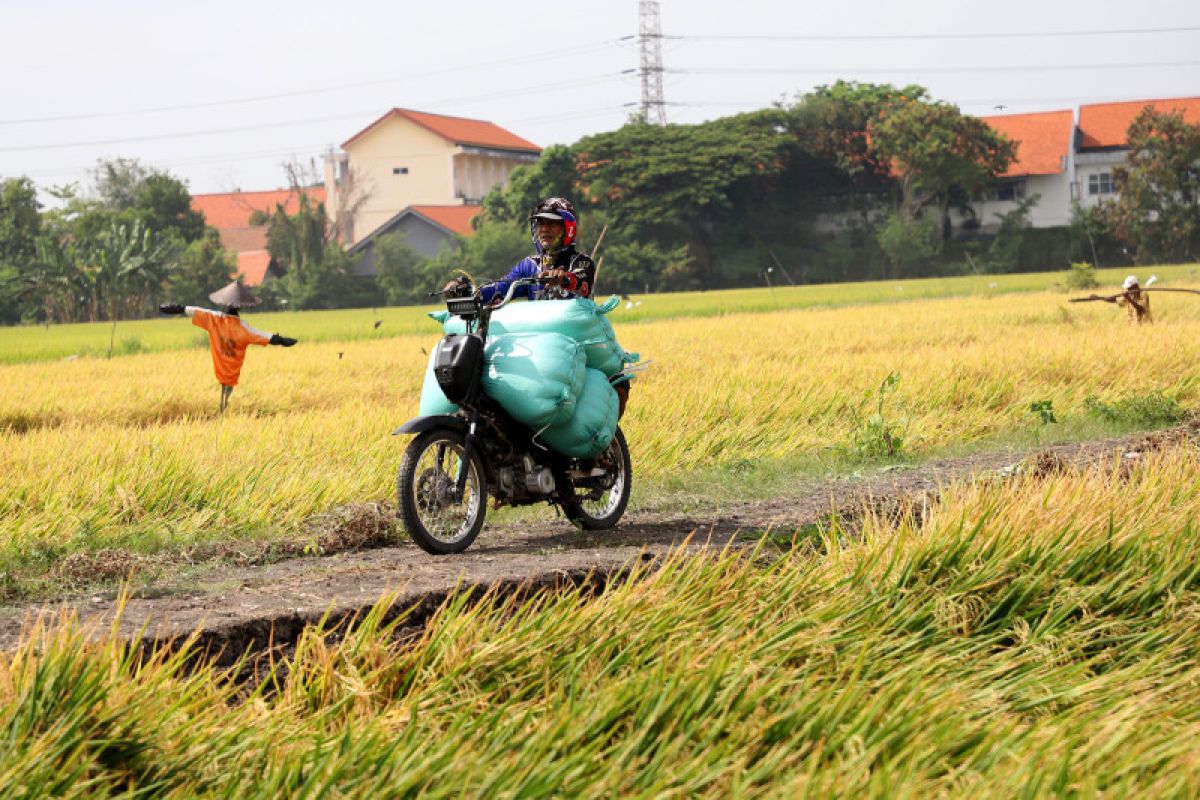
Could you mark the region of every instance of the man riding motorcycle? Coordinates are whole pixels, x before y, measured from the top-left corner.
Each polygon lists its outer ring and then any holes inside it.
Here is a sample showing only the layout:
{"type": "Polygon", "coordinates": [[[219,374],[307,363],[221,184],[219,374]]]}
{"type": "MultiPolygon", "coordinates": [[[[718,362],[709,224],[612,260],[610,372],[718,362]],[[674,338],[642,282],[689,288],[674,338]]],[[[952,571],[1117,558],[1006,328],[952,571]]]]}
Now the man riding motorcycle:
{"type": "MultiPolygon", "coordinates": [[[[479,287],[484,303],[504,297],[511,283],[518,279],[536,277],[546,282],[539,286],[521,285],[513,295],[526,297],[531,300],[591,298],[596,268],[589,255],[576,251],[575,244],[578,232],[578,219],[571,201],[560,197],[551,197],[538,203],[528,217],[531,235],[537,253],[518,262],[501,280],[479,287]]],[[[442,290],[447,297],[454,297],[470,292],[470,282],[461,277],[449,282],[442,290]]],[[[618,418],[623,415],[628,399],[630,387],[628,380],[615,386],[619,402],[618,418]]]]}
{"type": "MultiPolygon", "coordinates": [[[[578,229],[578,218],[570,201],[559,197],[551,197],[537,204],[528,218],[531,235],[536,252],[518,263],[500,280],[479,288],[485,302],[505,295],[513,280],[537,277],[545,282],[539,286],[520,285],[514,294],[534,300],[591,297],[596,265],[589,256],[576,250],[575,245],[578,229]]],[[[450,297],[468,290],[465,279],[460,278],[448,283],[443,291],[450,297]]]]}

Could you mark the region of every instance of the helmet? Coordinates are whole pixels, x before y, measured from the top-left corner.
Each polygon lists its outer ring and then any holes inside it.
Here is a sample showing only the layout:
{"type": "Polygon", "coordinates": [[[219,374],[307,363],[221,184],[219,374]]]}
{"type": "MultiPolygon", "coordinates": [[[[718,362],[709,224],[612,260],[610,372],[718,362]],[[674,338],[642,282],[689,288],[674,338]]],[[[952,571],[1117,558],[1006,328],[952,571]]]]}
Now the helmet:
{"type": "Polygon", "coordinates": [[[1139,282],[1136,276],[1132,275],[1126,277],[1123,283],[1123,289],[1127,290],[1135,286],[1139,286],[1139,282]]]}
{"type": "Polygon", "coordinates": [[[577,230],[577,217],[572,203],[564,198],[558,197],[550,197],[538,203],[530,214],[528,219],[535,246],[540,253],[542,247],[534,234],[534,228],[537,219],[543,219],[558,220],[564,222],[564,235],[562,243],[563,248],[571,246],[575,241],[577,230]]]}

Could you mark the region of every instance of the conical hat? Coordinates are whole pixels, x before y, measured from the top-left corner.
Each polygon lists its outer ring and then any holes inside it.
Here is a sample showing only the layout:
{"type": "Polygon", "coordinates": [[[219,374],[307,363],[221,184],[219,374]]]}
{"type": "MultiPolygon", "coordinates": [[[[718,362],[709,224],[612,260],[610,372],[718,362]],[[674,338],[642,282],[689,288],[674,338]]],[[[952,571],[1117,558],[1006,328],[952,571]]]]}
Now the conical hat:
{"type": "Polygon", "coordinates": [[[235,309],[248,308],[260,305],[262,301],[241,284],[240,280],[235,280],[224,287],[210,294],[209,298],[213,303],[235,309]]]}

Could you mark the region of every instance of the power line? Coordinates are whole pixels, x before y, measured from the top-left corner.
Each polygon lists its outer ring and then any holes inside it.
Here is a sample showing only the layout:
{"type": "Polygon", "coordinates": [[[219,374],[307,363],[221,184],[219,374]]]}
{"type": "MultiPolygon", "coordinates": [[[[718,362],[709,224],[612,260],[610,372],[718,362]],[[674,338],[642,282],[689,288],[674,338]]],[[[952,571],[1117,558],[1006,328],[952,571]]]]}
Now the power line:
{"type": "MultiPolygon", "coordinates": [[[[41,151],[167,140],[171,139],[192,138],[262,130],[359,118],[373,111],[357,111],[338,114],[250,125],[192,131],[74,142],[0,147],[0,153],[41,151]]],[[[477,95],[442,101],[444,106],[452,106],[456,104],[500,97],[539,94],[549,90],[567,88],[603,82],[619,77],[621,73],[610,73],[596,77],[562,82],[555,84],[541,84],[507,92],[477,95]]]]}
{"type": "Polygon", "coordinates": [[[745,41],[750,42],[773,41],[806,41],[810,42],[939,40],[972,39],[1045,38],[1098,36],[1109,35],[1179,33],[1200,32],[1200,26],[1184,26],[1172,28],[1143,28],[1059,31],[1013,32],[944,33],[930,34],[873,34],[749,35],[671,35],[662,37],[670,40],[693,41],[745,41]]]}
{"type": "Polygon", "coordinates": [[[1177,67],[1200,66],[1200,60],[1177,61],[1052,65],[954,66],[930,66],[898,68],[894,67],[829,67],[807,68],[693,68],[665,69],[667,73],[701,75],[778,74],[782,75],[797,74],[862,74],[970,73],[1032,72],[1177,67]]]}
{"type": "Polygon", "coordinates": [[[608,48],[618,43],[618,40],[608,40],[597,44],[535,55],[440,69],[398,77],[383,78],[294,91],[225,100],[165,106],[118,111],[6,120],[0,120],[0,125],[16,125],[68,121],[76,121],[200,109],[292,98],[386,84],[465,71],[477,71],[483,68],[558,59],[568,55],[575,56],[608,48]]]}

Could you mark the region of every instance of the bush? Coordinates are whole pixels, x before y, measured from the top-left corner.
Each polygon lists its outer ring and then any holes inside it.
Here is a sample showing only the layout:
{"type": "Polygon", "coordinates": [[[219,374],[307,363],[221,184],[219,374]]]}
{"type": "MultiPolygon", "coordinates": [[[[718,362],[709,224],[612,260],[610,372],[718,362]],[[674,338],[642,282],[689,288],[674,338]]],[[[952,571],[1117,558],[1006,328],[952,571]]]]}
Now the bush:
{"type": "Polygon", "coordinates": [[[894,457],[902,454],[907,425],[907,419],[891,420],[885,416],[885,403],[887,396],[895,391],[900,379],[899,373],[892,372],[884,379],[876,390],[867,389],[858,405],[849,409],[853,422],[850,434],[850,449],[863,457],[894,457]],[[868,414],[863,411],[874,400],[874,411],[868,414]]]}
{"type": "Polygon", "coordinates": [[[1066,279],[1066,286],[1071,289],[1091,289],[1099,286],[1095,267],[1087,262],[1076,262],[1071,264],[1066,279]]]}
{"type": "Polygon", "coordinates": [[[1126,424],[1160,425],[1177,423],[1183,420],[1186,413],[1176,400],[1167,396],[1159,389],[1144,395],[1133,395],[1111,402],[1104,402],[1094,395],[1089,395],[1084,402],[1085,406],[1090,413],[1108,422],[1126,424]]]}
{"type": "Polygon", "coordinates": [[[930,220],[906,220],[894,213],[890,213],[877,230],[876,235],[880,246],[897,272],[891,277],[907,277],[924,274],[930,263],[940,250],[941,242],[937,225],[930,220]]]}

